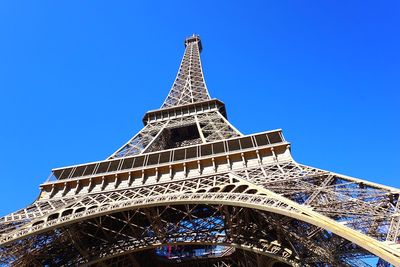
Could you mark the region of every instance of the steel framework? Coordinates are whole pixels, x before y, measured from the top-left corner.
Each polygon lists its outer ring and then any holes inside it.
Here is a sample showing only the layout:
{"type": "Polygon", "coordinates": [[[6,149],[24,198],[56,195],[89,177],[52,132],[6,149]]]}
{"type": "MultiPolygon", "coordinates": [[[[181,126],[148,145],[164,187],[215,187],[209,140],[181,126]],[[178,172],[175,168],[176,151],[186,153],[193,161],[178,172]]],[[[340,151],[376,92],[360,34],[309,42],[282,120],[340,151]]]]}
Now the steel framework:
{"type": "Polygon", "coordinates": [[[204,79],[200,58],[202,47],[199,36],[193,35],[185,40],[185,51],[177,76],[167,97],[160,109],[146,113],[143,119],[144,128],[106,160],[92,163],[53,169],[50,179],[41,185],[41,195],[30,206],[0,218],[0,264],[16,266],[212,266],[370,266],[362,259],[374,255],[391,264],[400,266],[400,236],[399,189],[394,188],[299,164],[291,157],[290,146],[279,129],[250,135],[243,135],[228,121],[224,104],[220,100],[210,98],[204,79]],[[172,247],[179,251],[198,248],[220,248],[219,253],[184,256],[183,252],[174,257],[163,257],[155,252],[172,247]]]}

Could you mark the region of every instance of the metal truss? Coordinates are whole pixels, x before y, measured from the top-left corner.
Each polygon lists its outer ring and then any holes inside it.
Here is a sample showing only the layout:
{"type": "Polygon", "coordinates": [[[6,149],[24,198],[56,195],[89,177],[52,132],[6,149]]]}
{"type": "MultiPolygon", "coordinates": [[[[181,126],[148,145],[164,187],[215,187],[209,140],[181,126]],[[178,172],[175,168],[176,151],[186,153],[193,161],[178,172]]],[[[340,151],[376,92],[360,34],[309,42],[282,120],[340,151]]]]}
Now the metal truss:
{"type": "MultiPolygon", "coordinates": [[[[173,266],[184,267],[247,267],[270,266],[277,262],[263,255],[248,251],[231,248],[229,248],[226,252],[219,257],[215,257],[209,256],[205,258],[199,258],[195,260],[165,260],[161,262],[165,265],[173,263],[173,266]]],[[[90,265],[91,266],[134,266],[153,267],[158,265],[160,261],[154,252],[146,251],[142,252],[131,254],[121,256],[90,265]]]]}
{"type": "Polygon", "coordinates": [[[169,122],[154,122],[153,124],[148,124],[122,147],[119,149],[112,155],[108,158],[118,158],[123,157],[130,156],[142,153],[144,149],[148,147],[148,146],[166,125],[169,122]]]}
{"type": "Polygon", "coordinates": [[[201,65],[200,54],[202,47],[200,38],[194,35],[185,40],[185,51],[178,73],[171,89],[161,108],[167,108],[173,106],[183,105],[200,101],[208,100],[210,99],[205,82],[201,65]]]}
{"type": "Polygon", "coordinates": [[[30,206],[0,218],[0,265],[27,266],[186,266],[369,266],[363,259],[374,255],[396,266],[400,266],[400,234],[399,189],[385,186],[300,164],[292,158],[289,144],[279,130],[244,136],[227,121],[224,104],[218,100],[210,99],[204,83],[199,55],[201,48],[200,38],[196,36],[187,38],[185,54],[176,80],[161,110],[147,112],[143,120],[145,127],[129,141],[106,160],[62,168],[54,169],[50,180],[42,184],[40,197],[30,206]],[[156,252],[166,246],[179,248],[223,246],[223,252],[196,256],[161,257],[156,252]]]}
{"type": "Polygon", "coordinates": [[[148,123],[145,127],[122,147],[109,157],[109,159],[131,156],[143,153],[165,150],[166,149],[192,145],[196,144],[228,139],[234,137],[243,135],[232,125],[226,119],[219,111],[207,111],[196,115],[182,116],[177,118],[164,121],[156,121],[148,123]]]}
{"type": "MultiPolygon", "coordinates": [[[[89,228],[110,217],[121,216],[130,217],[126,213],[133,212],[147,218],[148,225],[139,227],[140,235],[128,240],[129,248],[123,246],[120,253],[168,244],[211,244],[234,245],[242,249],[250,248],[259,253],[281,252],[294,257],[292,265],[308,262],[324,262],[341,264],[354,261],[369,255],[370,244],[396,255],[396,250],[384,243],[393,212],[390,203],[390,191],[363,185],[363,190],[354,190],[360,183],[350,179],[291,162],[279,164],[264,165],[254,168],[245,168],[239,171],[190,179],[182,179],[166,183],[138,186],[125,189],[85,195],[66,207],[50,212],[45,216],[39,216],[24,226],[18,225],[14,231],[14,239],[0,240],[16,249],[15,240],[19,240],[18,244],[23,244],[33,236],[42,236],[42,231],[56,233],[60,235],[66,235],[62,229],[89,224],[89,228]],[[332,195],[339,207],[353,207],[351,208],[339,209],[331,205],[330,211],[323,202],[310,205],[310,200],[323,193],[332,195]],[[198,223],[206,225],[203,229],[186,219],[195,217],[194,212],[200,204],[208,210],[214,210],[213,214],[208,213],[196,218],[198,223]],[[255,224],[248,214],[242,220],[242,225],[234,223],[235,210],[246,210],[255,216],[259,216],[255,224]],[[174,224],[163,219],[164,213],[176,218],[182,207],[192,207],[174,224]],[[275,186],[282,176],[291,177],[289,186],[283,187],[275,186]],[[363,196],[357,200],[349,196],[349,188],[363,196]],[[257,233],[262,235],[250,241],[238,238],[245,236],[253,236],[257,233]],[[265,233],[266,226],[258,228],[263,221],[274,228],[265,233]],[[271,246],[271,238],[279,245],[279,249],[265,248],[271,246]],[[383,205],[385,200],[387,208],[383,210],[381,205],[376,205],[378,199],[383,205]],[[349,242],[350,238],[361,237],[361,241],[349,242]],[[366,237],[370,237],[369,244],[361,243],[366,237]],[[190,231],[196,228],[198,232],[187,232],[181,230],[186,227],[186,231],[190,231]],[[251,228],[255,233],[242,232],[251,228]],[[281,194],[274,193],[265,188],[273,189],[281,194]],[[300,227],[295,233],[294,225],[300,227]],[[322,181],[331,180],[331,185],[322,181]],[[167,229],[173,232],[168,237],[167,229]],[[228,233],[235,237],[230,240],[228,233]],[[344,251],[336,250],[344,246],[344,251]],[[281,230],[283,224],[288,227],[281,230]],[[294,186],[301,183],[301,188],[294,186]],[[282,243],[287,246],[282,250],[282,243]],[[92,216],[98,218],[93,222],[92,216]],[[280,240],[277,233],[281,232],[280,240]]],[[[114,246],[106,242],[104,255],[111,255],[107,248],[116,251],[114,246]]],[[[120,230],[107,227],[107,231],[111,232],[114,237],[120,230]]],[[[284,255],[267,255],[285,262],[284,255]]],[[[75,263],[84,264],[86,260],[78,257],[75,263]]],[[[103,257],[91,252],[89,259],[103,257]]],[[[129,220],[136,223],[140,219],[133,218],[129,220]]],[[[70,239],[60,239],[64,242],[71,243],[70,239]]],[[[81,231],[74,228],[72,233],[81,231]]],[[[98,252],[99,248],[95,246],[94,251],[98,252]]],[[[67,246],[63,242],[60,247],[67,246]]],[[[91,234],[97,238],[98,234],[91,234]]]]}

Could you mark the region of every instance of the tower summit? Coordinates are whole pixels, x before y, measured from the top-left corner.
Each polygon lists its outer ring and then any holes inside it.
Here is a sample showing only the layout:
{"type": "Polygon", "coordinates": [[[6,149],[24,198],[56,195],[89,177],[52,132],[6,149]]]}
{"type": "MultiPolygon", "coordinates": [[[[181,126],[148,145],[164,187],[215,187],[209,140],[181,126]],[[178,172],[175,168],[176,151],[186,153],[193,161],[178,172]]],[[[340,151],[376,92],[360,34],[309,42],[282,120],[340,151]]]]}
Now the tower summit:
{"type": "Polygon", "coordinates": [[[199,52],[203,51],[202,50],[202,47],[201,40],[199,35],[193,34],[193,35],[186,38],[184,44],[185,44],[185,48],[186,48],[188,44],[193,43],[197,43],[197,44],[199,48],[199,52]]]}
{"type": "Polygon", "coordinates": [[[110,156],[110,159],[124,157],[133,155],[190,145],[205,143],[218,140],[222,140],[242,135],[226,118],[226,114],[225,105],[220,101],[216,99],[211,99],[206,86],[202,69],[200,56],[201,46],[201,41],[199,35],[194,35],[185,39],[185,51],[176,77],[168,95],[160,109],[147,112],[143,119],[145,127],[136,135],[123,146],[110,156]]]}
{"type": "Polygon", "coordinates": [[[139,267],[233,266],[370,266],[362,260],[369,257],[380,257],[380,261],[400,266],[400,212],[399,189],[378,184],[297,163],[292,157],[289,142],[285,140],[281,129],[246,135],[241,134],[227,119],[225,105],[219,100],[210,98],[204,78],[200,58],[202,47],[200,36],[194,35],[185,39],[185,51],[177,75],[166,99],[159,109],[147,112],[143,118],[144,127],[105,160],[53,169],[49,180],[40,185],[41,192],[38,198],[27,207],[0,218],[0,265],[23,266],[131,266],[139,267]]]}
{"type": "Polygon", "coordinates": [[[185,39],[185,52],[175,80],[171,89],[161,108],[165,108],[209,100],[210,98],[205,82],[201,65],[200,54],[202,47],[201,41],[199,35],[194,35],[185,39]]]}

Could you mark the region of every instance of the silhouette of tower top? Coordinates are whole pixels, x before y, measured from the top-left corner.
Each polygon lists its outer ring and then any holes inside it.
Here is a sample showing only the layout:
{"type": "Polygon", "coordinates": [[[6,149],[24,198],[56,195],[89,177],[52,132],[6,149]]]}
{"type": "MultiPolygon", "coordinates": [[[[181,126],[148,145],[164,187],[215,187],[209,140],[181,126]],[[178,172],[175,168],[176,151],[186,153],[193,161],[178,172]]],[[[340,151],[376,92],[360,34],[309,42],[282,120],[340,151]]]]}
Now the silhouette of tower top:
{"type": "Polygon", "coordinates": [[[177,75],[170,91],[161,108],[165,108],[193,103],[208,100],[210,99],[204,78],[200,56],[202,48],[200,37],[197,35],[193,35],[185,39],[185,51],[177,75]]]}
{"type": "Polygon", "coordinates": [[[184,44],[185,44],[185,49],[187,46],[188,45],[192,43],[197,43],[200,53],[202,50],[202,45],[201,40],[199,35],[193,34],[193,35],[186,38],[184,44]]]}

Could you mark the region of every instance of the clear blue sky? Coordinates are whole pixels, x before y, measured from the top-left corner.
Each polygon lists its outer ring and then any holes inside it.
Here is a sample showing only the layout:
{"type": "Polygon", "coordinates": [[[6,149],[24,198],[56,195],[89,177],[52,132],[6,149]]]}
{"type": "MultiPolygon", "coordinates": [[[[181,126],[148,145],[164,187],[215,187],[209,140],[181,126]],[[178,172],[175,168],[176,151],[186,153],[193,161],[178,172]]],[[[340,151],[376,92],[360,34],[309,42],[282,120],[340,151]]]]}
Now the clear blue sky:
{"type": "Polygon", "coordinates": [[[249,133],[282,128],[287,139],[292,142],[293,155],[298,162],[400,188],[399,124],[400,102],[400,1],[241,1],[241,5],[222,1],[161,1],[153,5],[127,1],[0,1],[0,119],[0,216],[30,204],[37,196],[39,184],[45,181],[52,168],[104,159],[125,142],[142,127],[141,118],[146,111],[160,106],[171,86],[184,50],[183,39],[194,32],[200,34],[204,47],[202,55],[206,81],[212,97],[217,97],[226,103],[229,119],[242,132],[249,133]]]}

